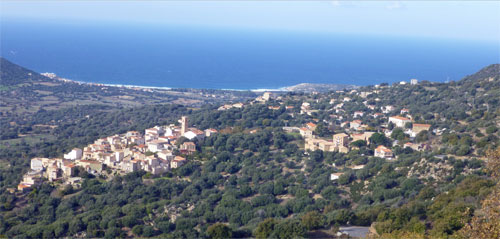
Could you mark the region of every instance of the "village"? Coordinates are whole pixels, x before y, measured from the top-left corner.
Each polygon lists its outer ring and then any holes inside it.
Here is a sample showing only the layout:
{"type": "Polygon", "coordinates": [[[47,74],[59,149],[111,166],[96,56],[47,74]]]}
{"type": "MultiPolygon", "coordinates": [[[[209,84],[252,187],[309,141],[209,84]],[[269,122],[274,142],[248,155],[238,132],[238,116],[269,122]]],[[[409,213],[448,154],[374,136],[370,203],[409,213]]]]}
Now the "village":
{"type": "MultiPolygon", "coordinates": [[[[78,187],[82,181],[82,177],[77,177],[79,168],[90,174],[97,176],[105,174],[109,176],[134,172],[142,170],[153,175],[159,175],[184,165],[187,160],[185,156],[196,152],[196,142],[201,142],[207,137],[218,133],[217,129],[210,129],[200,130],[189,126],[189,117],[183,116],[179,121],[180,125],[157,126],[145,130],[143,134],[136,131],[130,131],[121,135],[115,135],[99,139],[82,149],[75,148],[61,158],[32,158],[30,171],[26,173],[18,186],[18,190],[22,192],[30,191],[32,186],[41,184],[44,179],[50,182],[59,182],[63,185],[70,185],[78,187]],[[180,144],[175,144],[181,136],[189,140],[180,144]]],[[[348,115],[345,104],[352,101],[354,97],[366,98],[371,94],[375,93],[384,86],[376,86],[374,91],[360,91],[355,89],[348,92],[340,91],[335,92],[346,96],[340,98],[331,98],[329,102],[332,113],[329,120],[322,121],[312,118],[319,110],[312,107],[313,101],[303,101],[300,108],[296,110],[294,106],[286,105],[282,96],[275,96],[270,92],[266,92],[247,104],[268,104],[269,110],[279,110],[282,106],[292,118],[298,113],[312,119],[312,121],[301,126],[291,126],[283,127],[284,132],[297,133],[305,140],[303,148],[306,152],[317,151],[348,153],[352,150],[356,149],[358,144],[369,145],[374,134],[382,134],[389,139],[394,129],[399,128],[411,139],[402,143],[397,140],[392,141],[392,145],[419,151],[431,150],[430,144],[413,142],[415,138],[419,133],[424,131],[428,132],[431,128],[431,124],[415,123],[408,109],[404,108],[400,109],[392,105],[386,105],[379,108],[365,100],[363,104],[365,109],[348,115]],[[319,137],[315,132],[320,123],[327,125],[329,130],[335,132],[331,138],[319,137]],[[362,119],[364,117],[381,120],[386,122],[375,127],[368,126],[362,119]]],[[[390,160],[398,159],[389,145],[378,145],[371,156],[390,160]]],[[[245,104],[241,102],[219,106],[218,111],[244,108],[245,104]]],[[[343,173],[333,173],[330,180],[336,180],[343,173]]],[[[410,85],[418,84],[418,80],[412,79],[410,85]]],[[[442,130],[434,129],[433,133],[440,134],[442,130]]],[[[361,165],[354,169],[361,169],[361,165]]]]}
{"type": "Polygon", "coordinates": [[[30,191],[33,186],[39,185],[45,180],[78,187],[84,179],[78,176],[78,168],[84,170],[88,173],[97,176],[105,174],[112,176],[116,174],[125,174],[142,170],[154,175],[158,175],[179,167],[185,164],[187,160],[184,156],[196,152],[196,145],[193,141],[200,141],[218,132],[214,129],[207,129],[203,131],[188,126],[188,117],[184,116],[179,120],[180,125],[157,126],[145,130],[144,135],[136,131],[130,131],[121,135],[115,135],[98,139],[93,143],[82,149],[78,148],[73,149],[61,158],[31,158],[30,171],[25,174],[17,189],[22,192],[30,191]],[[177,146],[176,142],[182,136],[189,140],[177,146]]]}

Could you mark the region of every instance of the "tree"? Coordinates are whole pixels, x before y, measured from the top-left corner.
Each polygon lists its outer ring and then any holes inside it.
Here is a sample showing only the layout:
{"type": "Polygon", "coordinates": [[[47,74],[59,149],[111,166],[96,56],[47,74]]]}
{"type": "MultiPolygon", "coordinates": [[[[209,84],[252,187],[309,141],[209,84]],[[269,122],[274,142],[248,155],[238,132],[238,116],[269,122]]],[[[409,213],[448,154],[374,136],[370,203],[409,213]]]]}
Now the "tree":
{"type": "Polygon", "coordinates": [[[302,216],[301,221],[302,225],[304,225],[308,230],[312,230],[320,228],[324,225],[324,219],[322,215],[316,211],[311,211],[302,216]]]}
{"type": "Polygon", "coordinates": [[[232,229],[227,226],[221,223],[216,223],[216,224],[209,226],[207,230],[207,234],[208,234],[210,238],[220,239],[227,238],[231,238],[232,236],[232,229]]]}
{"type": "Polygon", "coordinates": [[[73,235],[81,231],[81,229],[82,231],[84,226],[82,221],[79,219],[74,219],[70,222],[69,226],[68,231],[70,235],[73,235]]]}
{"type": "Polygon", "coordinates": [[[304,236],[306,232],[306,229],[299,221],[295,220],[281,220],[276,226],[275,224],[275,229],[273,233],[274,237],[282,238],[285,239],[300,238],[304,236]]]}
{"type": "Polygon", "coordinates": [[[59,222],[55,224],[54,232],[56,237],[62,237],[66,232],[68,225],[67,223],[63,222],[59,222]]]}
{"type": "Polygon", "coordinates": [[[339,177],[338,180],[337,180],[340,185],[346,185],[348,184],[353,180],[354,176],[352,172],[351,171],[347,171],[349,172],[346,172],[339,177]]]}
{"type": "Polygon", "coordinates": [[[314,131],[315,134],[321,137],[327,136],[325,135],[328,133],[328,129],[325,127],[323,123],[319,123],[318,125],[317,123],[316,129],[314,131]]]}
{"type": "Polygon", "coordinates": [[[405,135],[403,129],[399,128],[395,128],[392,132],[391,134],[391,138],[395,139],[396,140],[403,140],[405,139],[405,135]]]}
{"type": "Polygon", "coordinates": [[[384,135],[385,134],[379,133],[374,133],[369,139],[372,144],[376,146],[380,145],[389,146],[391,145],[391,140],[384,135]]]}
{"type": "Polygon", "coordinates": [[[105,234],[105,238],[115,238],[120,237],[122,231],[120,231],[122,230],[116,227],[111,227],[107,229],[105,234]]]}
{"type": "Polygon", "coordinates": [[[497,128],[496,126],[490,126],[486,128],[486,133],[491,134],[495,133],[498,129],[497,128]]]}
{"type": "Polygon", "coordinates": [[[412,123],[411,122],[407,122],[406,124],[405,122],[405,128],[408,129],[412,128],[412,123]]]}
{"type": "Polygon", "coordinates": [[[89,221],[87,227],[87,235],[89,235],[91,237],[99,237],[99,233],[98,229],[99,229],[98,225],[96,221],[89,221]]]}
{"type": "Polygon", "coordinates": [[[125,226],[131,228],[135,225],[137,224],[137,220],[135,215],[128,215],[126,216],[121,219],[123,226],[125,226]]]}
{"type": "Polygon", "coordinates": [[[358,140],[353,142],[352,141],[351,146],[352,146],[360,148],[365,146],[367,145],[366,141],[362,140],[358,140]]]}
{"type": "Polygon", "coordinates": [[[257,228],[255,229],[253,233],[256,238],[269,238],[273,232],[275,227],[277,223],[274,218],[269,218],[267,219],[266,219],[262,222],[258,224],[257,228]]]}
{"type": "Polygon", "coordinates": [[[148,237],[152,237],[155,236],[156,232],[153,227],[149,225],[146,225],[143,227],[142,236],[148,237]]]}
{"type": "Polygon", "coordinates": [[[132,228],[132,232],[137,236],[142,235],[143,229],[143,225],[137,225],[132,228]]]}
{"type": "Polygon", "coordinates": [[[419,132],[416,137],[416,142],[424,142],[428,140],[429,140],[429,132],[426,130],[422,130],[424,131],[419,132]]]}

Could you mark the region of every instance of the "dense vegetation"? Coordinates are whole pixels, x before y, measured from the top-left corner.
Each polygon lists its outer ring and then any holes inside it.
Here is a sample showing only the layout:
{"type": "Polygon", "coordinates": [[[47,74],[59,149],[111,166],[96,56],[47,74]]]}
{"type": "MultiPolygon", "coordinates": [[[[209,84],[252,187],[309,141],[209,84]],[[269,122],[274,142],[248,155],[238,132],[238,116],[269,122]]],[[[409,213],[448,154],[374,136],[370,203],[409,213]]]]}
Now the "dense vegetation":
{"type": "MultiPolygon", "coordinates": [[[[59,126],[39,133],[47,136],[42,142],[10,141],[8,147],[0,147],[0,157],[6,165],[1,167],[0,234],[10,238],[49,238],[69,236],[103,237],[110,238],[131,236],[177,238],[222,238],[229,237],[290,238],[308,236],[316,230],[330,231],[344,225],[372,226],[381,237],[452,237],[473,218],[475,210],[496,186],[490,171],[483,171],[485,152],[499,145],[498,121],[500,117],[497,99],[500,93],[498,70],[490,73],[447,84],[427,83],[412,87],[396,85],[382,89],[366,98],[354,97],[345,92],[312,95],[289,93],[282,96],[283,106],[276,99],[264,104],[247,105],[242,109],[217,111],[215,106],[206,105],[196,110],[178,105],[161,105],[118,109],[107,106],[83,106],[67,109],[40,111],[24,120],[15,133],[36,131],[34,125],[52,123],[59,126]],[[220,133],[198,143],[198,153],[188,156],[189,164],[158,177],[141,172],[115,177],[111,179],[87,177],[80,190],[58,190],[54,185],[44,184],[24,197],[7,193],[7,187],[13,187],[28,168],[28,158],[36,156],[58,156],[76,146],[81,147],[100,137],[132,130],[143,130],[151,126],[173,123],[181,115],[189,115],[191,124],[201,129],[216,128],[220,133]],[[349,95],[353,99],[344,107],[350,116],[354,111],[363,110],[362,101],[369,101],[378,107],[390,104],[410,109],[416,122],[430,123],[433,129],[447,128],[441,136],[428,131],[418,136],[419,140],[433,145],[433,151],[416,151],[399,146],[409,139],[402,131],[394,130],[390,139],[382,134],[374,134],[369,144],[355,143],[357,148],[346,154],[340,153],[303,150],[304,140],[296,133],[283,132],[282,126],[298,126],[316,119],[318,124],[317,134],[328,136],[340,130],[335,123],[332,128],[326,122],[331,121],[330,98],[341,99],[349,95]],[[393,148],[399,159],[392,161],[369,156],[378,145],[389,145],[393,139],[400,143],[393,148]],[[319,110],[311,115],[299,114],[301,104],[306,101],[319,110]],[[330,181],[330,173],[344,172],[336,182],[330,181]],[[366,165],[361,170],[350,169],[355,165],[366,165]],[[285,109],[285,105],[295,107],[292,111],[285,109]],[[277,111],[267,106],[281,106],[277,111]]],[[[361,119],[376,131],[384,121],[366,116],[361,119]]]]}

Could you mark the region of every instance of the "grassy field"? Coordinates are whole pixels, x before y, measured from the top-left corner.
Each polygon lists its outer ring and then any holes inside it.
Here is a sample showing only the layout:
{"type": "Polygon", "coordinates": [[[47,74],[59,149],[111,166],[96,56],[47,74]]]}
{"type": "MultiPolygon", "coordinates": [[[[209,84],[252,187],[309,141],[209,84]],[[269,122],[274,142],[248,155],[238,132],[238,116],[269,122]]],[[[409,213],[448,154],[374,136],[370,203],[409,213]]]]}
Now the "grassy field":
{"type": "Polygon", "coordinates": [[[34,145],[33,144],[55,139],[56,138],[52,135],[48,134],[43,134],[39,135],[30,135],[14,139],[5,140],[1,140],[0,143],[0,149],[9,147],[11,145],[15,145],[20,143],[23,141],[30,145],[34,145]]]}

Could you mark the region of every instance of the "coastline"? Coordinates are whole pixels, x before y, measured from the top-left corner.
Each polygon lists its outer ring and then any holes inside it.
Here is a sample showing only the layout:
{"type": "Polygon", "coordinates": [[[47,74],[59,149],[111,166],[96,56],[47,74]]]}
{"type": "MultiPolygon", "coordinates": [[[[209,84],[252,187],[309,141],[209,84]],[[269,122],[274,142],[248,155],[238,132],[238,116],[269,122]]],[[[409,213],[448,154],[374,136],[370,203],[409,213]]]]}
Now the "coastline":
{"type": "MultiPolygon", "coordinates": [[[[145,89],[152,90],[152,89],[159,90],[165,90],[186,89],[184,88],[163,87],[153,86],[146,86],[134,85],[118,84],[100,83],[88,82],[78,81],[60,77],[54,73],[45,72],[40,74],[54,80],[57,80],[65,82],[74,83],[82,85],[100,86],[107,87],[117,87],[130,89],[143,90],[147,90],[145,89]]],[[[257,93],[261,93],[269,91],[274,92],[288,92],[287,88],[292,86],[286,86],[281,88],[273,89],[268,89],[264,88],[260,89],[213,89],[211,90],[230,91],[248,91],[257,93]]]]}
{"type": "Polygon", "coordinates": [[[115,87],[127,88],[132,89],[136,88],[143,89],[158,89],[166,90],[170,90],[174,89],[170,87],[165,87],[145,86],[132,85],[116,84],[97,83],[91,82],[86,82],[73,80],[57,76],[55,73],[44,72],[46,73],[39,73],[42,75],[54,80],[57,80],[65,82],[74,83],[82,85],[100,86],[115,87]]]}

